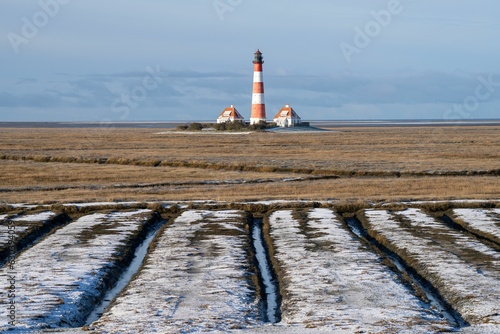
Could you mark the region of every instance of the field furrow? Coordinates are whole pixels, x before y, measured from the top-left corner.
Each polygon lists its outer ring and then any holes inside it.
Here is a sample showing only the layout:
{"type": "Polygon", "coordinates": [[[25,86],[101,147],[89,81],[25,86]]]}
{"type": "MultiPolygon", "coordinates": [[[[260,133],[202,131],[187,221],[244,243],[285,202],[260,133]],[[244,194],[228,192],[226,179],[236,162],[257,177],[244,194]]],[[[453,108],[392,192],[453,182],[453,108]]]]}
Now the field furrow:
{"type": "Polygon", "coordinates": [[[69,217],[62,215],[57,216],[54,212],[48,211],[38,213],[19,215],[0,215],[0,264],[11,261],[17,252],[28,246],[35,240],[51,230],[55,226],[63,224],[69,220],[69,217]]]}
{"type": "Polygon", "coordinates": [[[339,221],[330,209],[315,209],[308,212],[307,216],[300,223],[292,211],[285,210],[272,213],[269,218],[269,231],[273,246],[273,252],[279,268],[282,293],[282,324],[294,325],[332,331],[383,333],[392,332],[405,333],[425,333],[449,329],[449,325],[436,314],[430,310],[401,283],[393,272],[381,263],[381,258],[366,247],[339,221]]]}
{"type": "Polygon", "coordinates": [[[500,210],[474,209],[453,209],[453,219],[463,227],[468,230],[476,234],[486,238],[500,245],[500,210]]]}
{"type": "Polygon", "coordinates": [[[241,211],[207,211],[187,210],[162,232],[154,242],[155,246],[150,252],[143,267],[137,276],[115,301],[110,309],[90,327],[104,333],[125,332],[150,332],[160,328],[163,333],[182,333],[202,331],[228,331],[232,329],[251,327],[258,323],[258,311],[255,290],[251,282],[252,273],[248,250],[250,244],[248,231],[246,227],[246,215],[241,211]]]}
{"type": "Polygon", "coordinates": [[[0,215],[0,250],[4,249],[8,246],[9,240],[19,241],[22,237],[24,235],[30,230],[39,227],[41,223],[42,225],[55,216],[53,212],[48,211],[41,213],[32,215],[16,216],[12,217],[8,220],[8,215],[0,215]]]}
{"type": "Polygon", "coordinates": [[[365,212],[367,220],[365,224],[370,234],[382,244],[397,254],[436,288],[444,299],[470,324],[480,324],[487,323],[500,324],[500,253],[480,242],[469,234],[455,230],[427,215],[418,209],[409,209],[393,213],[385,211],[369,210],[365,212]]]}
{"type": "MultiPolygon", "coordinates": [[[[100,213],[85,216],[58,230],[18,256],[15,262],[15,270],[4,268],[0,274],[14,278],[16,311],[15,316],[16,330],[36,330],[47,328],[70,327],[81,326],[86,317],[109,285],[113,284],[120,272],[123,259],[132,247],[138,233],[150,217],[152,211],[146,210],[128,212],[100,213]]],[[[7,317],[4,312],[0,329],[5,330],[9,328],[7,317]]],[[[8,290],[7,280],[2,280],[1,285],[2,291],[8,290]]],[[[2,297],[1,304],[7,303],[8,299],[2,297]]],[[[7,309],[7,305],[1,305],[2,311],[7,309]]]]}

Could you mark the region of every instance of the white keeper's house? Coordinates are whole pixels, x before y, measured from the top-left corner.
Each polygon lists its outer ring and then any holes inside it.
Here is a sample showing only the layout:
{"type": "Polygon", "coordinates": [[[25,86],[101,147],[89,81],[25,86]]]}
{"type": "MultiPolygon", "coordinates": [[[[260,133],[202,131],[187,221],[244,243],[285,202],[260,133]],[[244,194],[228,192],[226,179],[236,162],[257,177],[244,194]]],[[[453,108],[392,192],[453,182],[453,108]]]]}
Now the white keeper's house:
{"type": "Polygon", "coordinates": [[[277,126],[284,127],[292,127],[302,123],[301,119],[291,106],[287,104],[287,105],[280,110],[273,120],[276,124],[277,126]]]}
{"type": "Polygon", "coordinates": [[[240,122],[244,122],[244,117],[238,112],[234,106],[235,105],[231,105],[231,106],[225,109],[224,110],[217,119],[217,123],[240,122]]]}

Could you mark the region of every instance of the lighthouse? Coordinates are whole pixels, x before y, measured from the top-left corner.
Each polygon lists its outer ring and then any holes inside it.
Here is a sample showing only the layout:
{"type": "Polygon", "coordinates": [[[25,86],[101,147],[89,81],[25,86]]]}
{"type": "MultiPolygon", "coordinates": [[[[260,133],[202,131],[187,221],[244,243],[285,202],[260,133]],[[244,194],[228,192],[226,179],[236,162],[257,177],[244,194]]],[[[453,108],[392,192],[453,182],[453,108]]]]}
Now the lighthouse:
{"type": "Polygon", "coordinates": [[[253,59],[254,69],[253,89],[252,100],[252,108],[250,120],[250,124],[256,124],[262,121],[266,121],[265,103],[264,96],[263,69],[263,63],[264,63],[262,54],[258,49],[254,55],[254,61],[253,59]]]}

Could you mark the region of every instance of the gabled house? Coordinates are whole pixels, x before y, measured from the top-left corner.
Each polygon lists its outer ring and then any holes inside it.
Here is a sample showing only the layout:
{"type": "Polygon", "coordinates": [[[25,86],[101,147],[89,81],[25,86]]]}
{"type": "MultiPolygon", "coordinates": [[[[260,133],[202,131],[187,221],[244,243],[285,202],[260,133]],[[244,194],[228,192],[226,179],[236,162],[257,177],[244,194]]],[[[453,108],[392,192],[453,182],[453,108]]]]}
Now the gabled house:
{"type": "Polygon", "coordinates": [[[274,118],[273,120],[276,124],[277,126],[284,127],[292,127],[301,123],[302,123],[301,119],[295,111],[287,103],[278,113],[274,118]]]}
{"type": "Polygon", "coordinates": [[[225,109],[220,115],[217,119],[217,123],[240,122],[244,122],[244,118],[243,117],[236,109],[232,104],[231,106],[225,109]]]}

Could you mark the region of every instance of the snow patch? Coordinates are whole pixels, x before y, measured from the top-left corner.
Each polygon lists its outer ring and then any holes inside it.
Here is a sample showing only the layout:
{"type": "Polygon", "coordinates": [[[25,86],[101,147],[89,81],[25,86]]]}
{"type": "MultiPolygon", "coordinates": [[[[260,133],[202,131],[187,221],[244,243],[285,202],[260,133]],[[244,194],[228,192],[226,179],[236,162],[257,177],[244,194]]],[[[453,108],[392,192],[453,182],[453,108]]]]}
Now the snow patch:
{"type": "Polygon", "coordinates": [[[9,215],[4,215],[0,216],[0,221],[2,221],[2,224],[0,224],[0,249],[4,249],[8,247],[8,243],[11,237],[14,236],[14,241],[18,241],[23,234],[30,229],[35,228],[37,225],[32,223],[45,223],[51,218],[55,217],[55,213],[49,211],[28,215],[16,216],[10,219],[9,220],[15,224],[9,226],[3,222],[9,215]]]}
{"type": "Polygon", "coordinates": [[[132,201],[130,202],[99,202],[79,203],[66,203],[62,205],[65,206],[73,206],[79,208],[83,208],[99,206],[125,206],[123,207],[134,205],[141,203],[141,202],[132,201]]]}
{"type": "Polygon", "coordinates": [[[381,258],[362,245],[339,221],[330,209],[315,209],[310,211],[306,223],[302,224],[293,218],[292,211],[276,211],[269,217],[270,233],[274,246],[275,256],[283,271],[283,282],[286,292],[282,302],[282,322],[291,325],[298,325],[330,331],[343,331],[347,332],[366,331],[373,333],[397,332],[402,333],[423,333],[450,328],[446,323],[424,307],[394,276],[393,272],[380,264],[381,258]]]}
{"type": "Polygon", "coordinates": [[[41,212],[41,213],[18,216],[11,219],[12,221],[17,222],[34,222],[45,221],[55,217],[56,214],[50,211],[41,212]]]}
{"type": "Polygon", "coordinates": [[[425,214],[419,209],[408,209],[393,214],[383,211],[366,210],[365,214],[373,231],[382,236],[391,244],[399,255],[409,257],[413,263],[413,267],[425,278],[433,277],[433,282],[440,293],[462,316],[465,320],[473,324],[491,323],[500,324],[500,253],[469,236],[453,229],[425,214]],[[405,221],[401,222],[396,216],[402,217],[405,221]]]}
{"type": "MultiPolygon", "coordinates": [[[[18,256],[15,265],[16,297],[16,330],[35,330],[45,328],[74,327],[81,324],[100,294],[99,288],[105,276],[110,273],[110,265],[118,248],[125,245],[129,239],[145,220],[144,214],[151,212],[148,210],[140,210],[125,213],[95,214],[82,217],[58,230],[18,256]],[[111,229],[115,224],[122,227],[118,232],[111,229]]],[[[0,301],[2,305],[2,319],[0,330],[8,330],[7,309],[5,303],[9,301],[5,298],[0,301]]],[[[7,280],[2,280],[0,284],[2,291],[7,291],[7,280]]],[[[7,268],[2,268],[1,275],[12,275],[7,268]]]]}
{"type": "Polygon", "coordinates": [[[155,248],[149,254],[141,271],[116,300],[112,306],[92,327],[100,332],[147,332],[160,331],[166,333],[182,333],[203,331],[226,332],[236,328],[250,328],[258,323],[258,313],[254,288],[249,284],[250,266],[246,249],[249,243],[249,237],[243,228],[245,219],[244,213],[239,211],[214,211],[190,210],[185,212],[179,217],[158,236],[155,248]],[[228,224],[236,227],[228,229],[228,224]]]}
{"type": "Polygon", "coordinates": [[[494,217],[499,214],[494,211],[496,210],[476,209],[455,209],[453,210],[455,217],[456,217],[466,224],[466,227],[474,232],[476,231],[487,234],[492,236],[497,243],[500,243],[500,217],[494,217]]]}

